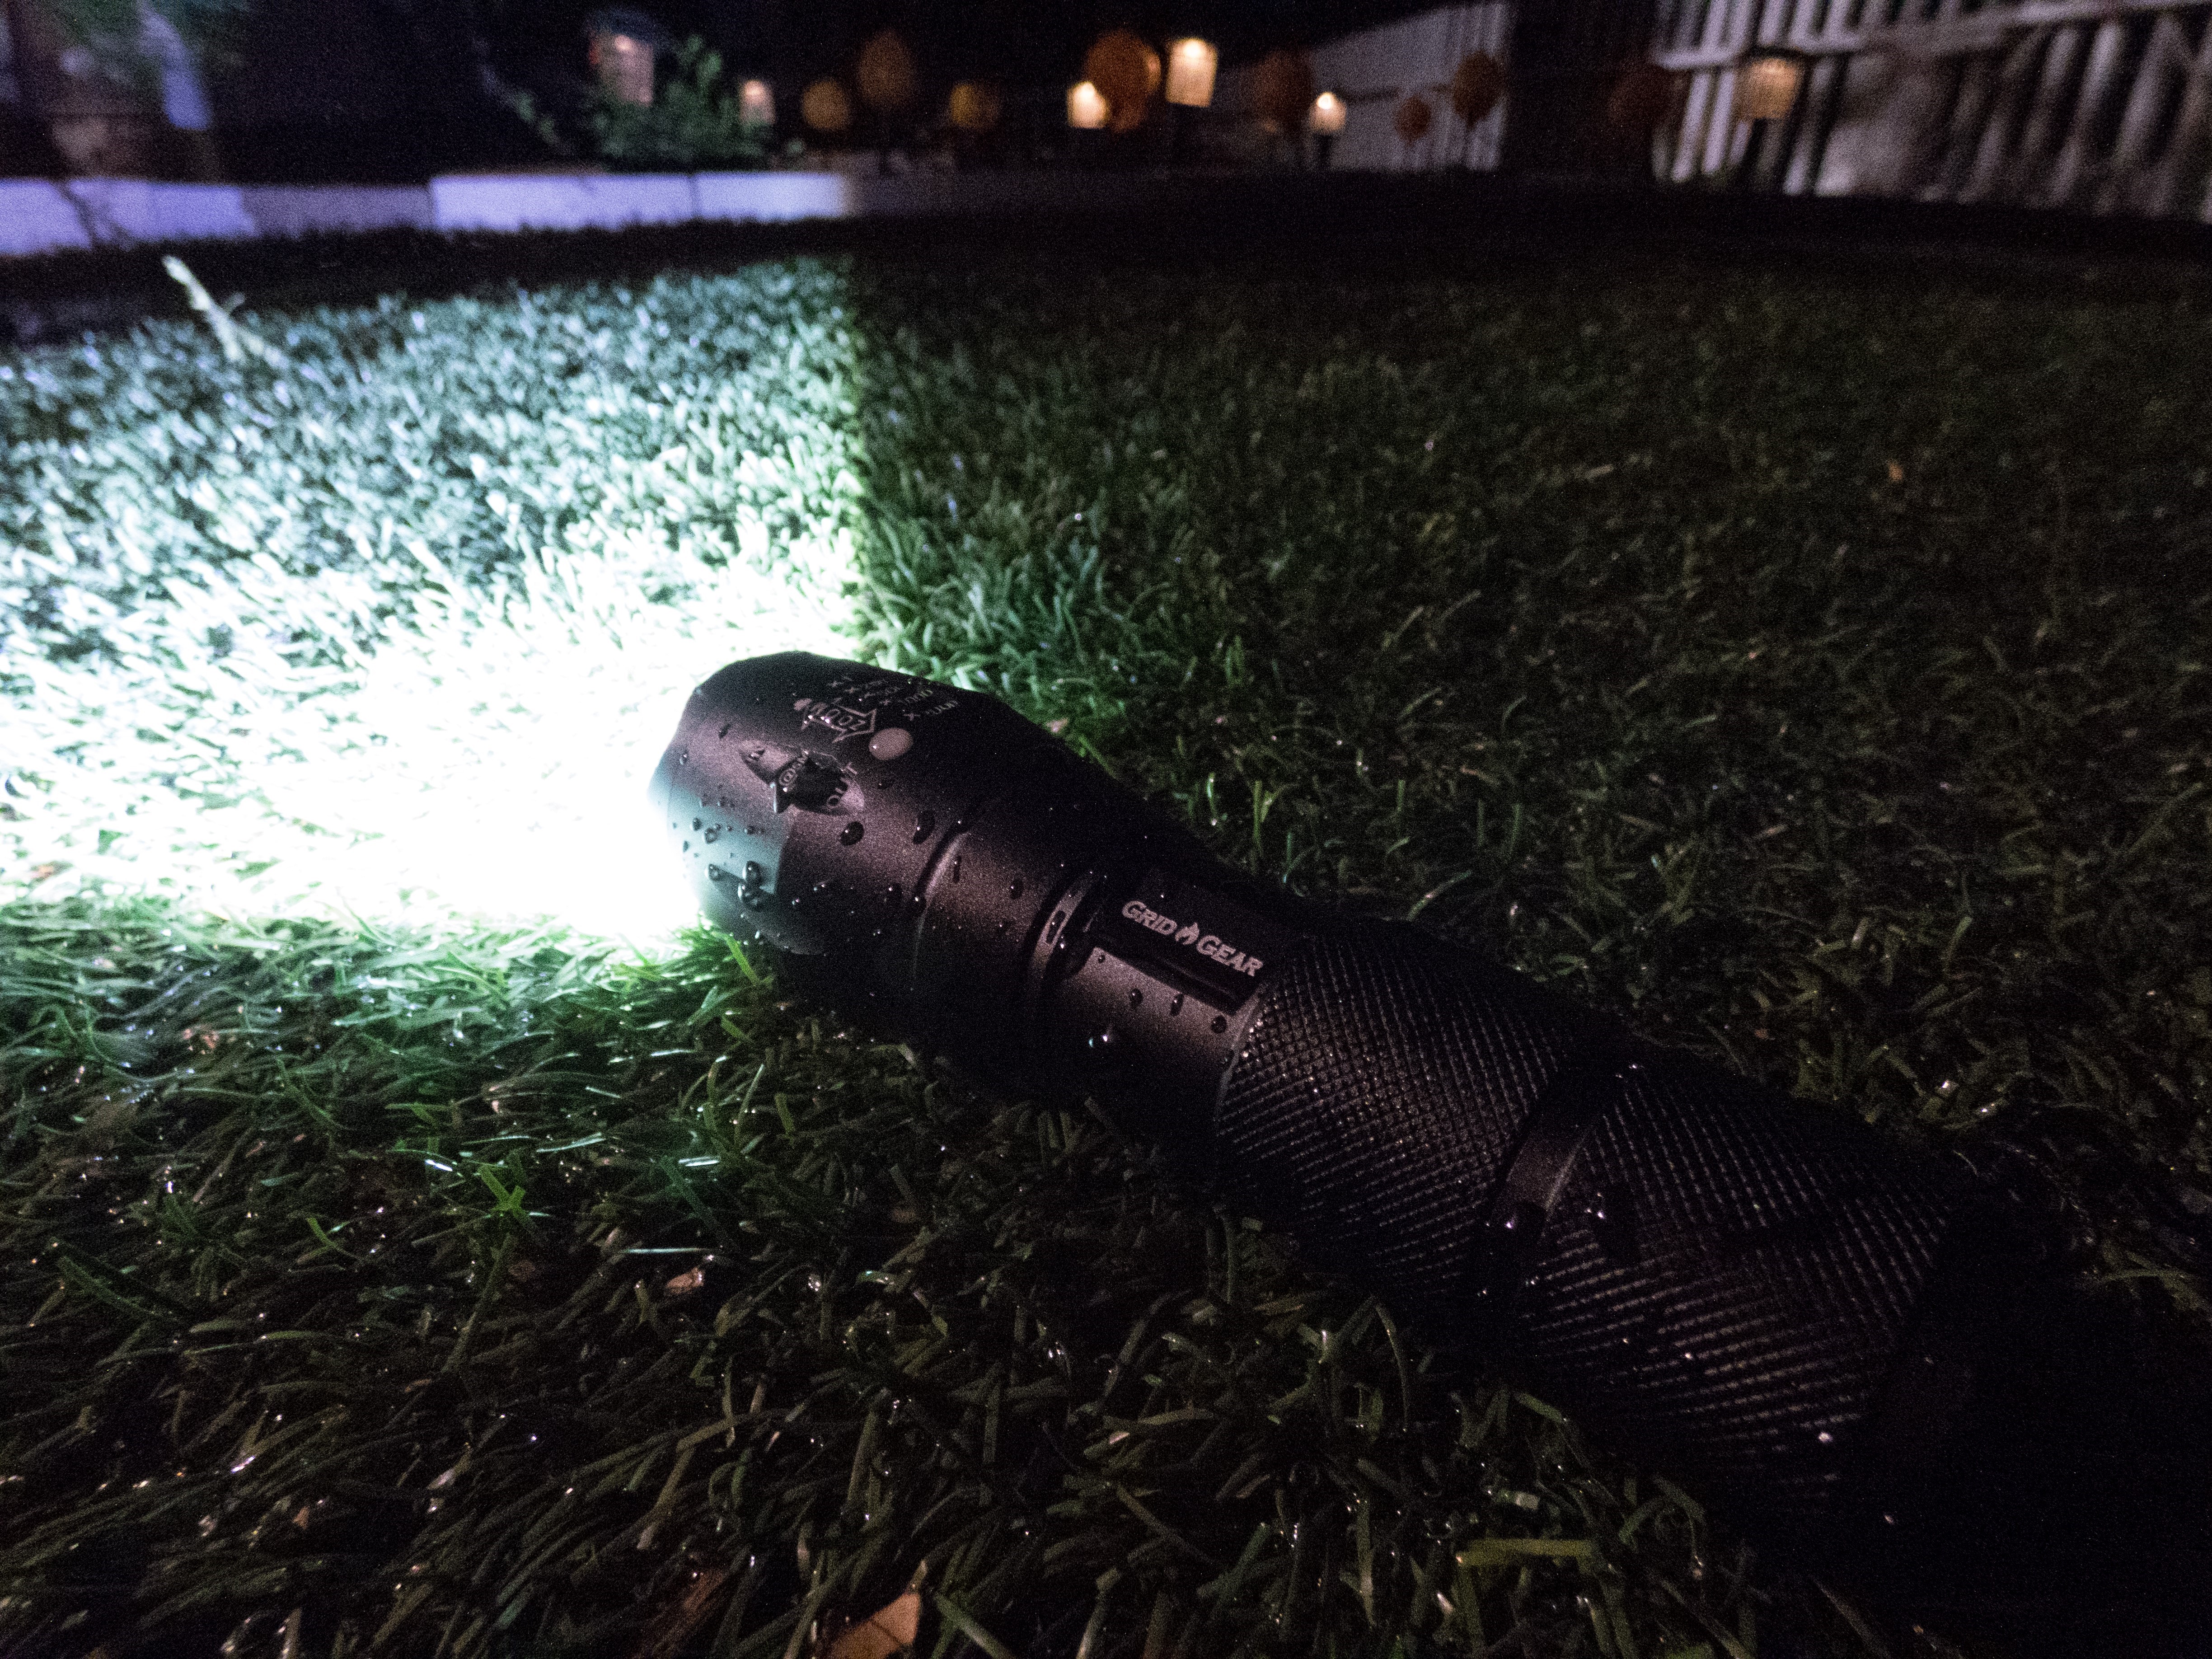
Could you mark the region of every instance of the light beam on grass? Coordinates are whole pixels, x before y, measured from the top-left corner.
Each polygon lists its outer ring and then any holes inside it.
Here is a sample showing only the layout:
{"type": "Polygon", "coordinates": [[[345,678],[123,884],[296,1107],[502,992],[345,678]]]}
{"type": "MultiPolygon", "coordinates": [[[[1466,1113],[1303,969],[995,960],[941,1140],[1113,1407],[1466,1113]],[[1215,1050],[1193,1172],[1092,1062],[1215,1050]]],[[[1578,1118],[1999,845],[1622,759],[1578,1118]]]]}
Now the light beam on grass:
{"type": "MultiPolygon", "coordinates": [[[[688,689],[732,657],[788,647],[852,653],[839,631],[852,578],[848,434],[826,420],[799,428],[782,455],[664,454],[643,469],[669,471],[667,501],[685,500],[684,469],[736,470],[792,505],[781,536],[750,514],[704,524],[600,522],[471,584],[402,524],[384,532],[421,569],[394,616],[392,575],[339,568],[301,577],[273,556],[210,544],[204,562],[165,579],[160,599],[91,612],[102,649],[78,658],[11,652],[0,694],[0,898],[60,898],[77,890],[152,891],[227,915],[347,915],[417,923],[538,921],[646,946],[695,915],[642,805],[648,775],[688,689]]],[[[21,547],[4,551],[67,578],[65,560],[21,547]]],[[[129,524],[106,527],[129,559],[129,524]]]]}
{"type": "MultiPolygon", "coordinates": [[[[489,593],[473,592],[434,566],[412,608],[371,650],[302,670],[273,647],[248,647],[153,675],[46,662],[29,665],[33,694],[9,714],[9,888],[51,898],[92,884],[161,892],[222,911],[270,915],[324,912],[413,921],[544,920],[641,943],[664,937],[694,914],[643,809],[645,783],[689,688],[732,656],[783,647],[837,651],[835,568],[845,550],[836,544],[786,552],[796,569],[774,575],[748,564],[700,572],[688,595],[647,604],[623,562],[540,555],[489,593]]],[[[368,596],[327,575],[304,584],[259,563],[171,586],[185,631],[201,631],[272,603],[295,623],[337,639],[348,610],[368,596]]]]}

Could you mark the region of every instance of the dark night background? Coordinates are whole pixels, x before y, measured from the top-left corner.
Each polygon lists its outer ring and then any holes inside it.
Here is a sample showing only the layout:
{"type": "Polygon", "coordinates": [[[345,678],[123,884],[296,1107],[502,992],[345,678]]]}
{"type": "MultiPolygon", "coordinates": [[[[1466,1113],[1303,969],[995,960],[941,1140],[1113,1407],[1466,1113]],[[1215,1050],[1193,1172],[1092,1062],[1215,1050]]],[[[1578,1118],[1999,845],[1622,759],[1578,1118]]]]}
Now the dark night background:
{"type": "MultiPolygon", "coordinates": [[[[541,162],[550,158],[489,88],[520,88],[556,114],[580,102],[588,88],[586,22],[607,0],[258,0],[234,43],[232,71],[217,73],[214,92],[228,163],[233,178],[404,179],[459,167],[541,162]]],[[[879,28],[895,27],[913,50],[922,83],[920,112],[939,110],[950,86],[964,78],[995,82],[1006,93],[1012,125],[1026,103],[1053,116],[1090,43],[1109,27],[1129,27],[1158,43],[1183,33],[1201,33],[1220,47],[1224,65],[1251,60],[1275,46],[1310,46],[1354,29],[1433,8],[1417,0],[1162,0],[1158,4],[1036,4],[1031,0],[649,0],[623,7],[656,18],[672,41],[696,35],[720,52],[732,75],[765,77],[776,88],[785,125],[794,129],[798,92],[820,75],[850,76],[860,45],[879,28]]]]}
{"type": "MultiPolygon", "coordinates": [[[[1179,0],[1145,6],[1084,4],[1041,5],[1018,0],[659,0],[643,7],[679,36],[697,33],[744,70],[787,80],[843,70],[860,41],[881,27],[896,27],[915,49],[927,79],[994,78],[1011,82],[1059,81],[1074,71],[1089,41],[1109,28],[1125,25],[1153,40],[1197,33],[1218,42],[1231,62],[1280,45],[1310,45],[1346,31],[1430,9],[1430,4],[1394,0],[1179,0]]],[[[519,48],[567,54],[576,51],[585,20],[596,8],[586,0],[535,6],[514,1],[480,8],[489,32],[519,48]]]]}
{"type": "MultiPolygon", "coordinates": [[[[962,162],[1018,166],[1066,161],[1065,88],[1079,76],[1087,46],[1109,29],[1127,27],[1158,45],[1189,33],[1212,40],[1230,69],[1278,47],[1313,48],[1348,33],[1437,9],[1437,0],[1096,0],[1040,5],[1027,0],[242,0],[237,17],[204,51],[219,175],[238,183],[414,182],[441,173],[573,165],[593,104],[587,25],[599,11],[643,14],[667,52],[696,37],[717,52],[727,77],[767,79],[778,96],[779,140],[915,153],[941,146],[945,98],[956,82],[980,80],[999,89],[1004,115],[985,139],[963,146],[962,162]],[[866,117],[841,141],[803,131],[797,117],[801,89],[824,75],[851,82],[861,44],[883,28],[895,29],[911,49],[920,79],[915,106],[898,120],[866,117]],[[519,94],[552,125],[554,144],[522,118],[519,94]]],[[[1604,101],[1623,64],[1642,60],[1664,0],[1534,0],[1514,9],[1504,170],[1521,173],[1642,174],[1649,167],[1640,143],[1624,151],[1604,119],[1604,101]]],[[[64,169],[38,124],[0,107],[0,171],[56,177],[64,169]]],[[[156,132],[137,164],[155,177],[196,177],[156,132]]],[[[1224,133],[1250,112],[1218,100],[1210,122],[1224,133]]],[[[1133,143],[1115,151],[1127,162],[1158,149],[1133,143]]],[[[33,0],[0,0],[18,23],[33,0]]]]}

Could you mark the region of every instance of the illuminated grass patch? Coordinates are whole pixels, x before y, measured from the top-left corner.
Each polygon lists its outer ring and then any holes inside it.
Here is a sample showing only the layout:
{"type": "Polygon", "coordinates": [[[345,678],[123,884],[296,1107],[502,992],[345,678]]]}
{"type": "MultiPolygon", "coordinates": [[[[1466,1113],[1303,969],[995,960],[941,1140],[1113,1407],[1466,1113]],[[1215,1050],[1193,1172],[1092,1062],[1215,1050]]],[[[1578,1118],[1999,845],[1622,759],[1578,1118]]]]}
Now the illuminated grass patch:
{"type": "Polygon", "coordinates": [[[152,892],[246,914],[553,921],[599,933],[659,937],[687,913],[656,860],[641,858],[643,782],[688,685],[734,655],[791,647],[834,649],[853,582],[848,323],[834,276],[805,267],[641,287],[319,314],[270,326],[265,350],[226,355],[213,333],[180,324],[24,361],[0,385],[11,468],[0,493],[0,766],[7,774],[0,894],[57,897],[90,887],[152,892]]]}

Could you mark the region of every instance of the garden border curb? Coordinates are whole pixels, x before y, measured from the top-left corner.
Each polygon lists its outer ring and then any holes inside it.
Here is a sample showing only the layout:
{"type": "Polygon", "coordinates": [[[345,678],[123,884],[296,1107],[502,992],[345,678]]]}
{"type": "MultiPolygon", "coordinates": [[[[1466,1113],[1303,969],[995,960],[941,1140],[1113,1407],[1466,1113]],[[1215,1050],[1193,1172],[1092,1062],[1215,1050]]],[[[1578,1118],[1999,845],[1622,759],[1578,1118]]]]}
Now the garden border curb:
{"type": "Polygon", "coordinates": [[[1047,173],[769,172],[641,174],[518,173],[441,175],[419,186],[341,185],[318,186],[181,184],[120,179],[0,179],[0,257],[188,242],[401,230],[455,233],[623,229],[638,226],[702,223],[776,224],[799,221],[1030,212],[1037,210],[1115,211],[1139,208],[1185,185],[1182,175],[1047,173]]]}

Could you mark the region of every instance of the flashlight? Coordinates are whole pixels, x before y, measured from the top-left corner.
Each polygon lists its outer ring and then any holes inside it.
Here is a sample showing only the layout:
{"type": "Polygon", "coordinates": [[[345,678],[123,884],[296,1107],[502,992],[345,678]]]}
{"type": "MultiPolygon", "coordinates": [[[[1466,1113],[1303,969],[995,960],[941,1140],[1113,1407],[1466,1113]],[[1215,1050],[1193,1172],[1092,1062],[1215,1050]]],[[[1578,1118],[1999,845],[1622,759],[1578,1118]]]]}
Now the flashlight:
{"type": "Polygon", "coordinates": [[[1653,1463],[1789,1554],[1889,1604],[2040,1641],[2127,1629],[2139,1652],[2199,1640],[2212,1619],[2212,1408],[2197,1359],[2065,1275],[2038,1225],[1950,1163],[1909,1150],[1844,1111],[1792,1098],[1659,1046],[1474,952],[1411,927],[1341,916],[1227,868],[1185,830],[994,698],[872,667],[792,653],[732,663],[694,691],[653,782],[653,800],[712,923],[773,947],[784,974],[883,1034],[939,1052],[1005,1087],[1066,1101],[1094,1098],[1127,1133],[1160,1141],[1185,1170],[1383,1298],[1449,1358],[1492,1365],[1558,1403],[1615,1449],[1653,1463]]]}

